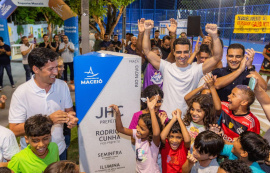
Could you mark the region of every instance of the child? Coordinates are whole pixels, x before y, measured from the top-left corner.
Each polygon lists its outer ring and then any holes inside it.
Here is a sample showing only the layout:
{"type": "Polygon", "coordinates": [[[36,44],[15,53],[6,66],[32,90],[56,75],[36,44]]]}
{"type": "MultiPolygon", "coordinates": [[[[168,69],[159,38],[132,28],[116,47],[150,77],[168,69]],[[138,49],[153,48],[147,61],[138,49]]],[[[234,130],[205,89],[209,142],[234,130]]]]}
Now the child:
{"type": "Polygon", "coordinates": [[[149,98],[149,100],[153,100],[156,96],[157,95],[158,95],[158,99],[154,109],[156,114],[159,114],[157,115],[161,116],[161,123],[164,124],[164,122],[167,117],[166,113],[163,111],[159,110],[161,106],[163,97],[163,91],[156,85],[151,85],[147,87],[146,87],[142,94],[141,103],[142,107],[142,111],[141,111],[134,113],[133,117],[129,126],[129,129],[136,129],[140,115],[149,113],[149,110],[147,106],[146,99],[147,98],[149,98]]]}
{"type": "Polygon", "coordinates": [[[216,118],[215,117],[216,112],[213,103],[211,96],[207,95],[197,95],[188,103],[188,107],[189,107],[183,121],[187,127],[187,129],[191,137],[191,148],[197,135],[201,132],[206,130],[210,127],[209,125],[214,123],[216,118]]]}
{"type": "Polygon", "coordinates": [[[4,95],[1,95],[0,100],[0,109],[4,109],[5,107],[5,102],[7,99],[8,98],[4,95]]]}
{"type": "Polygon", "coordinates": [[[252,172],[257,173],[264,173],[264,172],[260,167],[257,161],[261,160],[265,160],[269,155],[269,143],[259,135],[253,132],[246,131],[242,133],[241,133],[239,137],[234,139],[233,145],[225,145],[220,155],[228,156],[230,160],[234,160],[238,159],[243,161],[248,165],[249,165],[252,171],[252,172]]]}
{"type": "Polygon", "coordinates": [[[188,172],[194,173],[203,172],[212,173],[216,173],[218,169],[219,166],[217,161],[216,160],[217,155],[222,151],[224,144],[222,137],[211,131],[206,131],[202,132],[196,137],[193,149],[193,154],[189,154],[186,161],[183,166],[182,169],[184,173],[190,173],[188,172]]]}
{"type": "Polygon", "coordinates": [[[181,118],[181,114],[182,114],[181,110],[178,109],[172,113],[172,118],[170,121],[166,126],[161,133],[161,140],[164,145],[165,143],[165,148],[161,148],[162,164],[162,172],[165,173],[169,173],[173,172],[180,173],[182,172],[182,165],[185,163],[189,147],[190,147],[190,140],[191,142],[190,136],[181,118]]]}
{"type": "Polygon", "coordinates": [[[26,136],[25,137],[26,142],[29,144],[27,147],[12,157],[11,161],[8,163],[8,167],[15,172],[20,172],[25,173],[32,172],[39,173],[43,172],[48,165],[54,162],[59,161],[59,152],[57,144],[51,141],[51,129],[53,124],[51,120],[46,117],[48,116],[43,116],[40,114],[33,116],[26,120],[24,127],[26,136]]]}
{"type": "Polygon", "coordinates": [[[157,163],[157,159],[159,151],[160,139],[160,129],[159,125],[158,120],[155,113],[155,106],[158,100],[158,95],[150,102],[148,97],[147,99],[147,104],[150,112],[150,116],[149,114],[145,114],[141,115],[138,122],[137,129],[130,129],[123,127],[121,119],[121,114],[118,108],[118,106],[114,105],[110,105],[111,109],[112,107],[116,113],[116,130],[119,132],[129,136],[133,136],[135,140],[136,144],[135,143],[136,155],[136,172],[145,173],[159,173],[160,171],[157,163]]]}
{"type": "Polygon", "coordinates": [[[18,144],[16,140],[16,138],[13,132],[10,130],[0,125],[0,167],[7,167],[8,163],[14,155],[20,151],[19,148],[18,144]]]}
{"type": "Polygon", "coordinates": [[[63,161],[55,162],[51,164],[45,169],[44,173],[79,173],[79,166],[72,162],[73,161],[64,160],[63,161]]]}
{"type": "Polygon", "coordinates": [[[252,173],[252,172],[248,165],[244,162],[240,160],[227,160],[221,163],[217,173],[252,173]]]}
{"type": "Polygon", "coordinates": [[[224,136],[222,137],[227,141],[232,143],[233,139],[238,137],[242,132],[246,131],[250,131],[254,132],[258,134],[260,133],[260,124],[257,118],[250,111],[250,105],[254,103],[255,97],[254,93],[248,86],[244,85],[238,85],[232,90],[231,94],[228,97],[228,102],[222,102],[222,110],[221,115],[219,120],[219,124],[224,132],[224,136]]]}
{"type": "Polygon", "coordinates": [[[185,100],[186,102],[190,101],[191,98],[200,92],[202,94],[210,94],[212,97],[214,105],[216,110],[216,114],[219,115],[220,115],[221,111],[221,102],[217,92],[214,84],[216,80],[216,76],[213,76],[210,72],[203,77],[204,82],[205,81],[204,85],[201,86],[193,90],[185,96],[185,100]]]}

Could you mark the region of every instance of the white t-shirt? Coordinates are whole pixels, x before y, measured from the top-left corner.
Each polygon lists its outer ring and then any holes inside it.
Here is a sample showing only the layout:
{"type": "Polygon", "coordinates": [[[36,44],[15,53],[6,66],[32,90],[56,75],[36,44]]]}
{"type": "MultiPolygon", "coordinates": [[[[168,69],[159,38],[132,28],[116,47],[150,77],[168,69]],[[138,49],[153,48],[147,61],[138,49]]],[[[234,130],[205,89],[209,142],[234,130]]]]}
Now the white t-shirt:
{"type": "MultiPolygon", "coordinates": [[[[205,82],[206,81],[202,78],[204,77],[202,77],[199,82],[198,85],[198,87],[202,86],[205,82]]],[[[210,72],[208,73],[212,75],[212,72],[210,72]]]]}
{"type": "Polygon", "coordinates": [[[200,133],[206,130],[204,126],[205,125],[200,125],[195,123],[191,121],[189,126],[186,126],[187,130],[188,131],[191,138],[190,150],[192,154],[193,148],[193,147],[195,139],[198,135],[200,133]]]}
{"type": "Polygon", "coordinates": [[[14,134],[12,131],[0,125],[0,162],[8,161],[11,160],[12,156],[19,152],[19,148],[14,134]]]}
{"type": "MultiPolygon", "coordinates": [[[[63,58],[63,62],[66,63],[73,62],[74,52],[71,52],[68,48],[68,46],[72,49],[74,50],[75,48],[74,49],[74,44],[72,42],[68,42],[67,45],[66,49],[62,52],[61,53],[61,57],[63,58]]],[[[66,44],[63,42],[59,45],[59,50],[64,48],[66,44]]]]}
{"type": "MultiPolygon", "coordinates": [[[[21,45],[20,50],[22,52],[27,50],[31,47],[32,43],[30,43],[28,48],[25,44],[23,44],[21,45]]],[[[28,64],[28,57],[30,53],[32,50],[28,53],[29,54],[23,55],[23,59],[22,62],[24,64],[28,64]]]]}
{"type": "Polygon", "coordinates": [[[164,100],[161,107],[161,110],[163,110],[168,113],[168,118],[172,118],[172,117],[171,113],[178,108],[182,111],[182,118],[184,114],[185,115],[187,109],[187,105],[184,99],[185,95],[196,88],[198,84],[199,81],[203,75],[202,66],[202,64],[196,65],[197,64],[188,65],[187,67],[183,68],[178,67],[177,68],[176,63],[171,63],[161,59],[159,71],[163,74],[163,84],[164,100]]]}
{"type": "Polygon", "coordinates": [[[207,167],[202,167],[199,163],[198,161],[195,163],[191,170],[191,173],[217,173],[219,166],[218,162],[215,160],[217,159],[213,159],[207,167]]]}
{"type": "MultiPolygon", "coordinates": [[[[28,118],[37,114],[48,115],[53,113],[58,110],[62,110],[63,111],[67,108],[71,108],[73,105],[69,89],[67,85],[64,81],[58,79],[52,84],[51,88],[47,94],[45,90],[38,87],[34,80],[34,74],[31,79],[18,87],[15,91],[12,96],[9,113],[9,123],[24,123],[28,118]]],[[[58,144],[60,155],[65,149],[66,145],[64,140],[63,131],[63,124],[54,124],[52,128],[52,141],[58,144]]],[[[20,142],[23,150],[27,145],[25,141],[24,137],[21,137],[20,142]]]]}

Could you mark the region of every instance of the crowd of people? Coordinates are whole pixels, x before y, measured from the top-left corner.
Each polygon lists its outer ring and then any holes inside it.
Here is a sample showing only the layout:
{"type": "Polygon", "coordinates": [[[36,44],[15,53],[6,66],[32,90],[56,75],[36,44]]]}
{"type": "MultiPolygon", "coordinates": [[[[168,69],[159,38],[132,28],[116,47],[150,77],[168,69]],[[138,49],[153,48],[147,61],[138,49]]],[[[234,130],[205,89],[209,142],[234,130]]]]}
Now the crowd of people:
{"type": "MultiPolygon", "coordinates": [[[[217,24],[206,24],[205,29],[206,35],[201,34],[202,40],[201,45],[198,39],[193,52],[192,44],[184,32],[177,38],[177,23],[175,19],[170,19],[170,25],[166,25],[170,34],[160,39],[158,29],[154,33],[154,38],[150,39],[151,32],[154,27],[154,21],[141,19],[138,22],[138,37],[128,32],[125,40],[119,41],[118,35],[114,35],[112,41],[109,34],[104,34],[104,40],[100,40],[100,35],[96,32],[93,47],[94,51],[104,50],[128,53],[142,57],[142,72],[144,76],[141,99],[141,110],[135,113],[128,128],[123,126],[120,112],[117,105],[109,105],[116,113],[115,119],[117,131],[131,137],[132,144],[135,145],[136,161],[136,172],[147,173],[171,172],[196,173],[257,173],[270,172],[270,156],[269,136],[260,137],[260,123],[256,116],[249,110],[256,97],[262,107],[268,120],[270,121],[270,97],[266,94],[268,78],[266,82],[256,70],[253,61],[255,53],[254,49],[246,49],[243,45],[236,43],[229,45],[227,51],[227,66],[223,67],[221,60],[223,55],[223,44],[219,36],[217,24]],[[254,88],[249,87],[250,78],[255,80],[254,88]]],[[[19,86],[12,95],[9,113],[9,129],[0,125],[0,172],[42,172],[46,173],[55,172],[79,172],[79,166],[67,160],[67,150],[70,140],[65,132],[77,125],[78,119],[74,110],[70,92],[75,90],[74,86],[68,85],[67,66],[70,70],[70,84],[73,84],[74,77],[73,66],[74,46],[65,34],[62,41],[58,34],[54,36],[54,42],[50,42],[48,35],[44,33],[43,38],[44,42],[39,44],[29,42],[27,37],[22,37],[21,51],[23,56],[23,64],[26,74],[26,82],[19,86]],[[15,137],[20,137],[20,150],[15,137]]],[[[269,63],[268,44],[264,52],[265,59],[262,71],[266,71],[269,63]]],[[[6,46],[0,50],[6,56],[10,57],[10,49],[6,46]]],[[[6,97],[0,96],[0,108],[4,108],[6,97]]],[[[10,84],[15,88],[10,69],[10,84]]],[[[5,64],[6,71],[10,68],[10,61],[5,64]]],[[[3,46],[3,40],[0,36],[0,46],[3,46]]]]}

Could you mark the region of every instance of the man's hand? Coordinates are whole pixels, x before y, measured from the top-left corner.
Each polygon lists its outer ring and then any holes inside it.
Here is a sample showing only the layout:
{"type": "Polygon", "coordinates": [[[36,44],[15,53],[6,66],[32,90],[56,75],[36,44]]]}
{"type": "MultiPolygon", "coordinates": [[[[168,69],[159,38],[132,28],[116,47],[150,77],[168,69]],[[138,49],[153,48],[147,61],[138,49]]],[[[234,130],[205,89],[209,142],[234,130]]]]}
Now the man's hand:
{"type": "Polygon", "coordinates": [[[154,28],[154,21],[152,20],[145,20],[144,25],[145,30],[152,30],[150,29],[154,28]]]}
{"type": "Polygon", "coordinates": [[[140,33],[144,32],[145,30],[144,24],[145,22],[145,18],[141,18],[143,19],[138,20],[138,29],[140,33]]]}
{"type": "Polygon", "coordinates": [[[170,21],[170,27],[167,23],[166,26],[169,31],[169,32],[176,33],[177,27],[177,23],[175,19],[171,18],[170,21]]]}
{"type": "Polygon", "coordinates": [[[78,119],[76,116],[76,113],[73,111],[71,111],[67,113],[69,120],[67,123],[68,126],[67,127],[71,129],[77,125],[78,119]]]}
{"type": "Polygon", "coordinates": [[[240,67],[239,65],[239,69],[243,72],[245,70],[247,62],[247,55],[245,55],[241,62],[240,67]]]}
{"type": "Polygon", "coordinates": [[[218,37],[217,30],[218,32],[217,25],[215,24],[206,24],[205,29],[206,32],[213,38],[214,38],[218,37]]]}
{"type": "Polygon", "coordinates": [[[218,76],[212,76],[214,75],[208,73],[202,78],[204,79],[206,84],[209,89],[212,87],[215,87],[214,82],[215,84],[216,78],[218,76]]]}
{"type": "Polygon", "coordinates": [[[249,49],[246,50],[247,54],[246,55],[247,59],[248,59],[246,64],[247,68],[253,67],[252,66],[252,65],[254,58],[255,52],[253,48],[249,49]]]}
{"type": "Polygon", "coordinates": [[[59,110],[55,112],[50,115],[49,116],[49,117],[52,121],[54,124],[61,124],[66,123],[70,120],[69,119],[67,112],[61,111],[63,110],[59,110]]]}

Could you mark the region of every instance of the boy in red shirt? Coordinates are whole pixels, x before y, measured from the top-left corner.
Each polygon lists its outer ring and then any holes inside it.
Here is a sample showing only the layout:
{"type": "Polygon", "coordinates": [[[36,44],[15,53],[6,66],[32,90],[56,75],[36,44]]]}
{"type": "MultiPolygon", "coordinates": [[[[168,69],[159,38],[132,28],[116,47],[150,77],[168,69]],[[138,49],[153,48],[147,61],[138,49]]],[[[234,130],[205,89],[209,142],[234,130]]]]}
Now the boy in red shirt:
{"type": "Polygon", "coordinates": [[[181,173],[182,171],[182,166],[185,162],[187,157],[188,150],[190,146],[191,139],[187,130],[181,118],[181,113],[182,113],[180,109],[176,109],[172,114],[172,118],[160,134],[162,143],[165,144],[165,147],[161,149],[162,167],[162,172],[165,173],[181,173]]]}
{"type": "Polygon", "coordinates": [[[229,142],[233,142],[233,139],[238,137],[242,132],[247,131],[256,132],[254,133],[260,134],[260,124],[257,118],[250,111],[250,105],[252,105],[255,99],[255,95],[254,93],[248,86],[244,85],[238,85],[232,90],[231,94],[228,97],[228,102],[222,102],[222,112],[219,120],[219,124],[224,132],[224,137],[223,135],[224,140],[228,141],[229,142]]]}

